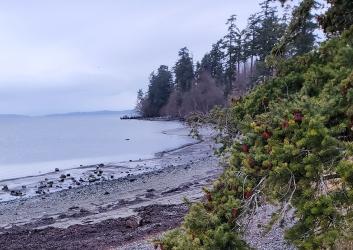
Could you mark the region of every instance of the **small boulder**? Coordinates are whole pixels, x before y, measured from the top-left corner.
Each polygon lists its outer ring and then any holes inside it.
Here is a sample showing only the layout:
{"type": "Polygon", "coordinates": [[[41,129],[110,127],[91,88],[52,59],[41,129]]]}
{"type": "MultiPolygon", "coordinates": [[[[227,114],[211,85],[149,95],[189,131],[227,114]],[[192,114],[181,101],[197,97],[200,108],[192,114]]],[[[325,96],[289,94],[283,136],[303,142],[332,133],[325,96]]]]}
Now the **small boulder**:
{"type": "Polygon", "coordinates": [[[55,168],[55,172],[59,172],[60,171],[59,168],[55,168]]]}
{"type": "Polygon", "coordinates": [[[7,185],[4,185],[2,189],[2,191],[7,191],[5,192],[9,191],[9,189],[7,185]]]}

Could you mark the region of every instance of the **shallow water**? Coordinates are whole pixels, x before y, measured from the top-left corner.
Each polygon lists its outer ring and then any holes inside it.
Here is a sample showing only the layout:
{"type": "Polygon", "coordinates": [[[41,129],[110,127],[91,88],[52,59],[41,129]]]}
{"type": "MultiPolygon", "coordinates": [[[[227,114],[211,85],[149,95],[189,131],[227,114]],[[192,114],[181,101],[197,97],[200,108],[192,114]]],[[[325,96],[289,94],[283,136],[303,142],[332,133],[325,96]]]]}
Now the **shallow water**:
{"type": "Polygon", "coordinates": [[[176,148],[195,140],[187,136],[188,132],[180,122],[146,121],[136,120],[122,120],[116,115],[79,115],[75,116],[31,117],[0,118],[0,180],[43,174],[52,171],[57,167],[64,169],[74,168],[84,165],[100,163],[106,163],[147,158],[153,157],[155,153],[165,150],[176,148]]]}

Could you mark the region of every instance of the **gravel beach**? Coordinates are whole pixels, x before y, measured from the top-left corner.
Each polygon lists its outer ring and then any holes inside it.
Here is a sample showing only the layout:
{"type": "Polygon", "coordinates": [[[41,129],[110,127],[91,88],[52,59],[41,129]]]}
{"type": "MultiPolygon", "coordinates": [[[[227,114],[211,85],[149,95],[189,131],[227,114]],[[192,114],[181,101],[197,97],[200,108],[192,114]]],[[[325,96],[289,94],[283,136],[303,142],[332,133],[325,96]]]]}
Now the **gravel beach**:
{"type": "MultiPolygon", "coordinates": [[[[52,173],[48,176],[42,176],[40,184],[60,185],[64,187],[61,191],[50,192],[50,189],[40,194],[0,202],[0,249],[114,249],[132,244],[141,240],[150,238],[167,230],[178,226],[188,209],[184,204],[184,197],[194,202],[202,197],[202,187],[209,185],[223,171],[213,153],[214,144],[210,136],[205,136],[203,141],[187,145],[175,150],[160,153],[156,158],[147,160],[129,161],[116,166],[112,165],[89,166],[78,172],[70,171],[69,177],[65,177],[64,181],[60,181],[60,177],[63,173],[52,173]],[[123,170],[127,172],[125,177],[113,179],[107,179],[115,171],[123,170]],[[74,180],[83,176],[97,180],[84,182],[80,185],[74,185],[74,180]],[[139,172],[137,165],[150,167],[150,171],[139,172]]],[[[146,240],[143,244],[151,246],[146,240]]],[[[33,189],[38,189],[38,185],[34,185],[33,189]]]]}

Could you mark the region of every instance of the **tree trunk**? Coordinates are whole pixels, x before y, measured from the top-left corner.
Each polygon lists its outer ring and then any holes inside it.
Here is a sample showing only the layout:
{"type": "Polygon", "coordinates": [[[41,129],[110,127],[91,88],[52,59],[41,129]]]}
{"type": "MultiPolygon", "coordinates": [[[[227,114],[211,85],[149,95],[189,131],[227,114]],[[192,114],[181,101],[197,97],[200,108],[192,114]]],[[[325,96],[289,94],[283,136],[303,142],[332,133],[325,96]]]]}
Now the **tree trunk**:
{"type": "Polygon", "coordinates": [[[253,54],[251,57],[250,73],[251,78],[253,75],[253,54]]]}

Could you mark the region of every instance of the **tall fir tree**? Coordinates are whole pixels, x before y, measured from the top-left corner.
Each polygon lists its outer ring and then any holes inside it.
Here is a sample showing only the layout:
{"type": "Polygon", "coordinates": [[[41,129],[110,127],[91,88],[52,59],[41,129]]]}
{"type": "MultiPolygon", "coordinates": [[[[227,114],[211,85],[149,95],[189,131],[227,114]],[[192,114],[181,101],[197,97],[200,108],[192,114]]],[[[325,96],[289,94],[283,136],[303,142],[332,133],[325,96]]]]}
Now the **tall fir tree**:
{"type": "Polygon", "coordinates": [[[194,71],[193,60],[186,46],[180,50],[178,54],[179,58],[174,67],[175,81],[175,86],[178,91],[183,92],[190,90],[194,77],[194,71]]]}
{"type": "Polygon", "coordinates": [[[236,23],[237,19],[236,15],[232,15],[227,21],[226,24],[228,27],[228,31],[223,40],[223,48],[225,52],[225,96],[228,96],[231,92],[233,88],[233,84],[236,79],[237,72],[239,68],[241,50],[240,43],[241,36],[240,31],[236,23]]]}
{"type": "Polygon", "coordinates": [[[156,72],[152,72],[150,78],[150,82],[148,90],[148,95],[147,99],[148,101],[147,108],[145,116],[159,116],[161,108],[167,103],[173,88],[173,80],[171,71],[169,71],[168,67],[164,65],[161,65],[156,72]]]}
{"type": "Polygon", "coordinates": [[[224,53],[222,50],[222,40],[219,40],[218,42],[212,45],[212,47],[211,51],[204,56],[201,61],[201,65],[200,66],[201,70],[206,71],[215,79],[218,86],[223,86],[224,82],[224,71],[223,67],[224,53]]]}

